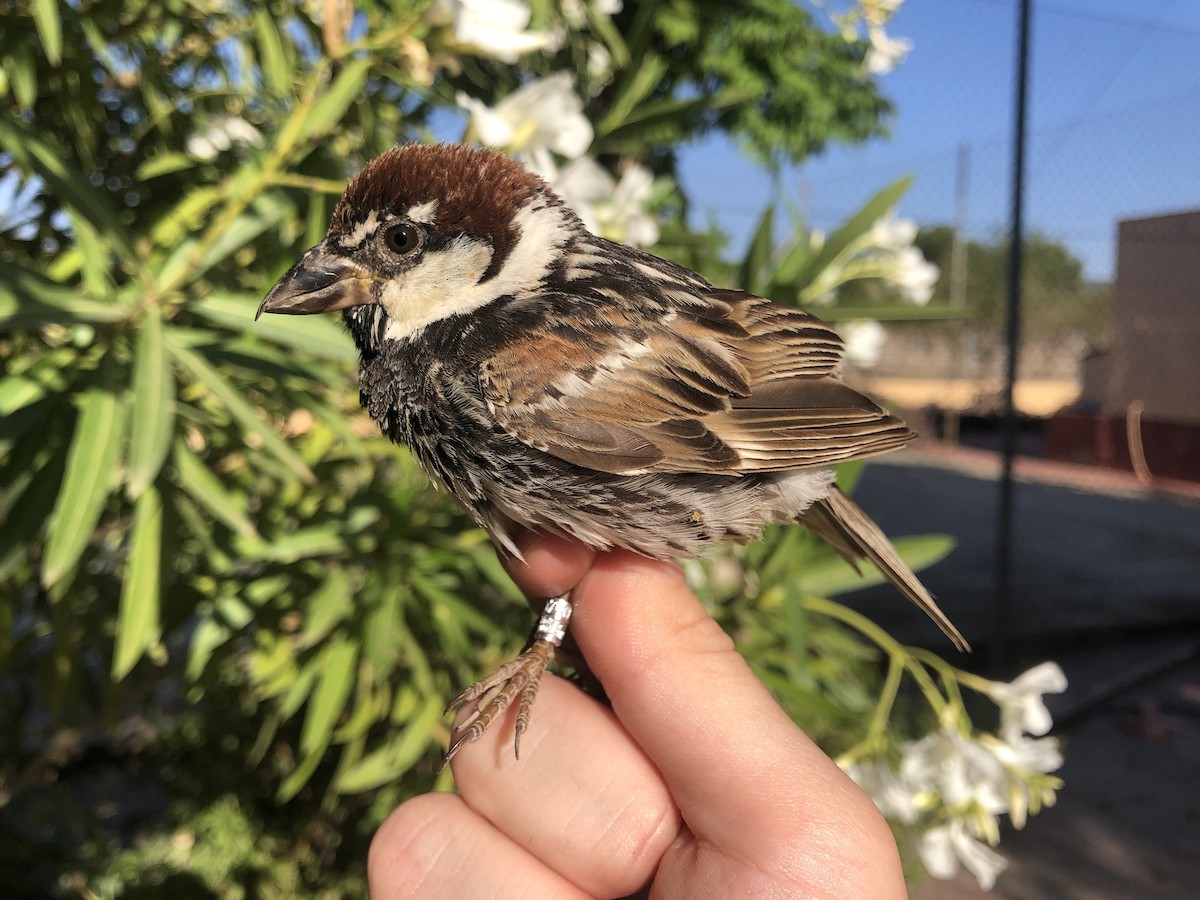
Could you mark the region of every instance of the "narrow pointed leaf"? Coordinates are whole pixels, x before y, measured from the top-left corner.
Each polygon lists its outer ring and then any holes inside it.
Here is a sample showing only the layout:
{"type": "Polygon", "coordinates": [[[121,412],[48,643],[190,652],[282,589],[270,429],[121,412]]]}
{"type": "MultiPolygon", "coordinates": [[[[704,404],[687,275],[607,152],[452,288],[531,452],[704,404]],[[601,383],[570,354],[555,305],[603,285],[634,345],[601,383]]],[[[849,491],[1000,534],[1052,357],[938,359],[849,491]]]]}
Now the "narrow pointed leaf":
{"type": "Polygon", "coordinates": [[[180,487],[209,513],[236,533],[251,539],[258,538],[257,532],[240,501],[223,487],[215,475],[186,445],[182,440],[176,440],[172,460],[180,487]]]}
{"type": "Polygon", "coordinates": [[[241,296],[219,292],[214,293],[189,305],[189,311],[195,312],[212,322],[240,332],[245,331],[298,350],[327,359],[350,363],[357,362],[358,354],[346,331],[331,317],[310,316],[306,317],[266,316],[256,322],[254,318],[260,298],[241,296]]]}
{"type": "Polygon", "coordinates": [[[49,523],[47,544],[42,569],[42,583],[50,588],[75,568],[98,521],[110,488],[120,449],[125,408],[113,392],[93,387],[79,398],[79,415],[69,453],[64,480],[49,523]]]}
{"type": "Polygon", "coordinates": [[[342,636],[334,639],[323,654],[323,662],[319,683],[313,693],[305,717],[300,744],[301,752],[306,754],[318,752],[327,746],[335,726],[344,709],[353,687],[358,657],[358,647],[342,636]]]}
{"type": "Polygon", "coordinates": [[[363,792],[395,780],[411,768],[424,754],[433,742],[434,732],[442,715],[441,703],[437,698],[429,698],[414,719],[406,726],[402,735],[398,741],[373,752],[339,775],[333,786],[339,793],[350,794],[363,792]]]}
{"type": "Polygon", "coordinates": [[[160,583],[163,510],[160,496],[156,488],[150,487],[141,493],[136,504],[126,572],[121,594],[112,667],[113,680],[121,680],[158,640],[160,631],[160,583]]]}
{"type": "Polygon", "coordinates": [[[185,676],[190,681],[196,681],[203,673],[214,651],[227,641],[233,634],[232,630],[211,618],[201,620],[192,636],[185,676]]]}
{"type": "Polygon", "coordinates": [[[56,69],[59,65],[62,57],[62,34],[60,10],[56,0],[34,0],[33,9],[35,24],[47,58],[56,69]]]}
{"type": "Polygon", "coordinates": [[[774,213],[774,205],[769,205],[761,217],[742,264],[740,272],[739,283],[742,289],[751,293],[761,293],[764,287],[763,276],[767,269],[771,254],[774,213]]]}
{"type": "Polygon", "coordinates": [[[129,311],[118,302],[102,301],[83,296],[75,289],[48,278],[42,274],[12,261],[7,261],[0,268],[0,323],[9,328],[35,326],[50,322],[69,324],[80,321],[98,324],[116,322],[126,317],[129,311]]]}
{"type": "Polygon", "coordinates": [[[169,174],[189,168],[195,165],[195,158],[186,153],[180,152],[167,152],[156,155],[148,159],[139,166],[135,175],[136,179],[141,182],[148,181],[165,174],[169,174]]]}
{"type": "Polygon", "coordinates": [[[323,748],[321,752],[313,752],[303,759],[299,765],[281,784],[275,798],[281,803],[285,803],[295,797],[313,775],[324,756],[323,748]]]}
{"type": "MultiPolygon", "coordinates": [[[[827,597],[884,583],[887,579],[869,562],[860,563],[861,574],[855,571],[849,563],[832,552],[810,562],[795,575],[798,588],[807,594],[827,597]]],[[[901,557],[915,572],[931,566],[949,554],[955,545],[954,538],[945,534],[896,538],[893,543],[901,557]]]]}
{"type": "Polygon", "coordinates": [[[248,432],[258,435],[263,440],[263,448],[273,455],[293,473],[307,483],[315,482],[315,477],[302,460],[279,436],[274,430],[240,394],[234,386],[196,351],[185,347],[173,337],[170,329],[164,329],[164,342],[171,356],[185,368],[219,400],[223,403],[230,415],[248,432]]]}
{"type": "Polygon", "coordinates": [[[354,58],[346,63],[328,89],[316,103],[305,119],[301,131],[300,139],[302,140],[328,132],[336,126],[355,99],[360,96],[365,86],[371,62],[369,57],[354,58]]]}
{"type": "Polygon", "coordinates": [[[135,260],[137,256],[122,224],[110,205],[107,197],[89,183],[86,178],[66,164],[70,156],[46,142],[28,124],[0,109],[0,143],[22,169],[40,176],[46,184],[46,192],[74,208],[101,234],[108,240],[113,250],[126,259],[135,260]]]}
{"type": "Polygon", "coordinates": [[[130,499],[136,499],[156,477],[165,459],[170,446],[175,416],[175,382],[163,345],[161,319],[151,311],[143,321],[135,350],[127,491],[130,499]]]}
{"type": "Polygon", "coordinates": [[[320,588],[308,597],[305,606],[305,617],[304,626],[299,641],[301,647],[312,647],[325,638],[333,628],[353,612],[353,604],[349,579],[344,571],[334,567],[329,571],[325,581],[320,588]]]}
{"type": "Polygon", "coordinates": [[[270,13],[265,7],[260,7],[256,12],[254,18],[260,66],[267,84],[273,93],[280,97],[288,95],[290,84],[289,71],[280,34],[270,13]]]}
{"type": "Polygon", "coordinates": [[[870,229],[874,223],[890,209],[895,206],[913,182],[913,176],[905,176],[879,192],[827,239],[820,250],[807,259],[805,264],[789,280],[799,287],[806,285],[845,250],[855,240],[870,229]]]}
{"type": "Polygon", "coordinates": [[[620,78],[614,99],[611,106],[595,127],[597,136],[607,135],[625,122],[627,118],[661,81],[668,68],[666,63],[659,55],[653,54],[641,59],[637,66],[625,70],[624,77],[620,78]]]}

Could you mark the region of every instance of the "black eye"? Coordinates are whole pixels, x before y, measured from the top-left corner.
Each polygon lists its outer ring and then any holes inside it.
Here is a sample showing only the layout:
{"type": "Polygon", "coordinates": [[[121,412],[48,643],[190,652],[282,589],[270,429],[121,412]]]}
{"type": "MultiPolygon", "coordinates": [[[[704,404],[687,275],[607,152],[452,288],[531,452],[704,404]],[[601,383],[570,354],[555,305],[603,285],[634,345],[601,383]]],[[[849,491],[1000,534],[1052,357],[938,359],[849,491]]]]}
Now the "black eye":
{"type": "Polygon", "coordinates": [[[390,228],[385,234],[384,238],[386,246],[395,253],[406,254],[416,250],[420,241],[420,233],[413,225],[403,224],[390,228]]]}

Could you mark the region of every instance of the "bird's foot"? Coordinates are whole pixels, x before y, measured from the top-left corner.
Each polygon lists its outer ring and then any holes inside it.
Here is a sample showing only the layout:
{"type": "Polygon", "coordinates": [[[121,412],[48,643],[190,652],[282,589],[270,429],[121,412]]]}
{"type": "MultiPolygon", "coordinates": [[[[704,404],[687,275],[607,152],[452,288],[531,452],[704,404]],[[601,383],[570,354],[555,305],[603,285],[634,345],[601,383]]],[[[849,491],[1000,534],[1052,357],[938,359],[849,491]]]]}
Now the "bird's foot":
{"type": "Polygon", "coordinates": [[[439,773],[465,745],[477,741],[516,699],[520,698],[514,738],[514,753],[519,758],[520,739],[527,729],[532,707],[542,675],[564,637],[571,614],[571,605],[565,597],[556,597],[548,601],[527,648],[520,656],[502,666],[493,674],[471,686],[451,701],[447,708],[447,713],[472,702],[475,708],[454,730],[451,744],[439,767],[439,773]]]}

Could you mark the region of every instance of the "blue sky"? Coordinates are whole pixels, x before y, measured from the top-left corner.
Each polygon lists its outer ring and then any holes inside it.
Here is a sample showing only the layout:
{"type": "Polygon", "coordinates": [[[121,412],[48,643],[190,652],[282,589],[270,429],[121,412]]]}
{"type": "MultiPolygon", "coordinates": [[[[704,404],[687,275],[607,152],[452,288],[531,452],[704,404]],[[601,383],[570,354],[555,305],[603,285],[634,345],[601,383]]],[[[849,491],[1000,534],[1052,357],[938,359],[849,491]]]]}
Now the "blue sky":
{"type": "MultiPolygon", "coordinates": [[[[1027,217],[1031,227],[1068,244],[1094,280],[1109,280],[1114,275],[1117,220],[1200,207],[1200,0],[1034,0],[1027,217]]],[[[914,50],[895,72],[882,77],[881,87],[896,107],[890,136],[858,147],[835,147],[784,174],[781,183],[818,229],[835,227],[876,190],[909,172],[918,180],[900,206],[901,214],[927,226],[954,221],[956,159],[960,143],[971,148],[967,224],[972,237],[988,238],[1005,231],[1009,205],[1010,140],[1014,89],[1016,0],[907,0],[888,30],[913,41],[914,50]]],[[[687,148],[681,156],[682,176],[700,223],[710,211],[733,237],[731,252],[738,252],[772,193],[771,180],[724,138],[712,138],[687,148]]]]}

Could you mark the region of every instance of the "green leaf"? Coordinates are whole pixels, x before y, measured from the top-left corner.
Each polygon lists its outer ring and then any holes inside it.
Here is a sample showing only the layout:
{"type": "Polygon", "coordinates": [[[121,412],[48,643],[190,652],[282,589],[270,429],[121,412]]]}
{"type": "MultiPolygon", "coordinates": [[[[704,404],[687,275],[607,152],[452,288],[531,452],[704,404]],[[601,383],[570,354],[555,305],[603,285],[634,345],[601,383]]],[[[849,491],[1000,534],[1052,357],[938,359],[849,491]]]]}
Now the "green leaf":
{"type": "Polygon", "coordinates": [[[441,702],[436,698],[428,698],[417,716],[406,726],[400,739],[371,753],[353,766],[340,773],[334,784],[334,790],[344,794],[352,794],[367,791],[393,781],[409,770],[425,753],[434,741],[434,734],[442,715],[441,702]]]}
{"type": "Polygon", "coordinates": [[[54,586],[76,566],[98,521],[109,492],[120,450],[125,407],[113,392],[97,387],[82,393],[78,402],[80,412],[67,461],[65,478],[49,522],[47,543],[42,568],[42,583],[48,588],[54,586]]]}
{"type": "Polygon", "coordinates": [[[281,38],[270,12],[264,6],[255,11],[254,20],[258,46],[260,67],[266,82],[272,92],[279,97],[287,97],[290,91],[290,75],[281,38]]]}
{"type": "Polygon", "coordinates": [[[278,802],[285,803],[295,797],[313,775],[324,756],[324,749],[310,754],[300,762],[300,764],[281,784],[276,796],[278,802]]]}
{"type": "Polygon", "coordinates": [[[332,641],[322,656],[320,680],[310,700],[301,734],[300,748],[302,753],[307,754],[320,752],[327,746],[338,719],[342,714],[353,687],[358,657],[358,647],[343,636],[332,641]]]}
{"type": "Polygon", "coordinates": [[[22,42],[13,47],[5,54],[0,56],[0,63],[11,86],[13,95],[23,113],[31,109],[37,100],[37,67],[33,52],[29,44],[22,42]]]}
{"type": "Polygon", "coordinates": [[[765,289],[765,274],[771,258],[774,211],[774,205],[769,205],[761,217],[740,269],[738,283],[743,291],[759,294],[765,289]]]}
{"type": "Polygon", "coordinates": [[[60,11],[56,0],[34,0],[33,7],[34,20],[47,58],[53,67],[57,68],[61,62],[62,54],[62,32],[60,11]]]}
{"type": "Polygon", "coordinates": [[[165,329],[163,334],[165,344],[172,357],[185,368],[219,400],[223,403],[230,414],[248,432],[258,435],[263,440],[263,448],[273,455],[294,474],[306,483],[313,483],[316,478],[300,458],[259,415],[224,376],[213,367],[198,353],[174,339],[171,329],[165,329]]]}
{"type": "Polygon", "coordinates": [[[241,497],[236,497],[224,488],[220,481],[202,461],[180,439],[175,442],[172,459],[179,482],[184,491],[216,518],[236,533],[247,538],[258,538],[257,530],[246,514],[241,497]]]}
{"type": "Polygon", "coordinates": [[[0,581],[7,579],[23,565],[30,556],[30,551],[40,539],[45,525],[53,509],[65,467],[67,448],[59,441],[53,425],[49,425],[45,430],[45,437],[52,452],[47,461],[41,464],[31,482],[11,508],[0,519],[0,581]]]}
{"type": "Polygon", "coordinates": [[[132,390],[132,407],[127,484],[127,495],[135,500],[157,476],[169,450],[173,431],[175,412],[175,381],[162,341],[162,322],[154,310],[143,319],[135,350],[132,390]]]}
{"type": "Polygon", "coordinates": [[[100,301],[83,296],[74,289],[50,279],[9,259],[0,269],[0,323],[7,328],[38,326],[50,322],[69,324],[80,322],[100,324],[122,321],[128,314],[128,309],[117,303],[109,301],[100,301]]]}
{"type": "Polygon", "coordinates": [[[150,487],[141,493],[136,504],[126,572],[121,594],[112,667],[112,678],[117,681],[124,678],[147,651],[158,642],[160,627],[160,580],[163,510],[160,496],[156,488],[150,487]]]}
{"type": "Polygon", "coordinates": [[[136,172],[135,177],[139,182],[145,182],[160,176],[184,170],[193,167],[196,163],[194,157],[184,152],[167,152],[158,154],[141,163],[136,172]]]}
{"type": "Polygon", "coordinates": [[[201,677],[214,651],[222,645],[231,637],[233,632],[224,625],[210,618],[204,618],[197,626],[191,638],[186,673],[187,680],[194,682],[201,677]]]}
{"type": "Polygon", "coordinates": [[[660,83],[668,68],[667,64],[659,55],[653,54],[640,59],[638,65],[625,70],[624,76],[619,79],[611,106],[595,127],[595,134],[601,137],[607,135],[623,124],[636,108],[660,83]]]}
{"type": "Polygon", "coordinates": [[[905,176],[879,192],[827,239],[819,251],[813,254],[793,277],[786,280],[800,288],[810,283],[816,275],[829,265],[857,239],[867,232],[881,216],[896,205],[913,181],[913,176],[905,176]]]}
{"type": "Polygon", "coordinates": [[[322,670],[324,661],[323,656],[318,655],[313,657],[295,676],[280,700],[277,707],[280,716],[285,720],[295,714],[311,694],[318,677],[322,670]]]}
{"type": "Polygon", "coordinates": [[[23,372],[0,380],[0,416],[6,420],[17,411],[33,404],[45,397],[63,392],[75,372],[76,355],[69,349],[61,349],[47,354],[23,372]]]}
{"type": "MultiPolygon", "coordinates": [[[[887,579],[869,561],[860,562],[861,574],[857,573],[849,563],[831,552],[820,559],[811,560],[795,577],[800,590],[807,594],[828,597],[885,583],[887,579]]],[[[955,538],[947,535],[928,535],[897,538],[893,543],[901,557],[915,572],[931,566],[949,554],[955,545],[955,538]]]]}
{"type": "Polygon", "coordinates": [[[47,143],[31,126],[0,109],[0,143],[21,168],[39,175],[45,183],[46,192],[75,209],[101,234],[110,242],[114,251],[127,260],[136,260],[137,256],[122,224],[110,206],[107,197],[91,185],[82,174],[67,164],[72,155],[47,143]]]}
{"type": "Polygon", "coordinates": [[[190,274],[193,279],[202,274],[276,225],[289,211],[290,203],[277,202],[282,194],[267,194],[257,199],[252,210],[240,214],[226,227],[209,247],[190,274]]]}
{"type": "Polygon", "coordinates": [[[655,139],[655,133],[667,129],[685,132],[692,124],[695,118],[705,112],[739,105],[755,99],[759,92],[746,89],[727,89],[715,97],[698,97],[684,100],[666,99],[646,103],[629,112],[624,121],[602,136],[598,135],[595,147],[605,152],[643,152],[646,142],[655,139]]]}
{"type": "Polygon", "coordinates": [[[259,560],[286,563],[292,563],[302,559],[344,552],[345,546],[336,526],[332,524],[301,529],[292,533],[275,537],[269,543],[259,540],[239,542],[238,549],[248,558],[259,560]]]}
{"type": "Polygon", "coordinates": [[[306,599],[304,626],[299,638],[300,647],[313,647],[327,636],[334,627],[350,615],[354,610],[349,579],[344,571],[338,568],[329,569],[324,583],[306,599]]]}
{"type": "Polygon", "coordinates": [[[372,62],[370,57],[364,56],[350,60],[345,64],[325,93],[316,103],[306,117],[301,128],[300,141],[307,140],[330,131],[337,125],[352,103],[362,94],[372,62]]]}
{"type": "Polygon", "coordinates": [[[215,292],[207,297],[189,304],[188,309],[219,325],[241,332],[251,329],[251,333],[299,351],[339,362],[357,363],[358,353],[345,331],[332,317],[309,316],[305,317],[267,316],[256,322],[254,316],[261,299],[220,292],[215,292]]]}

